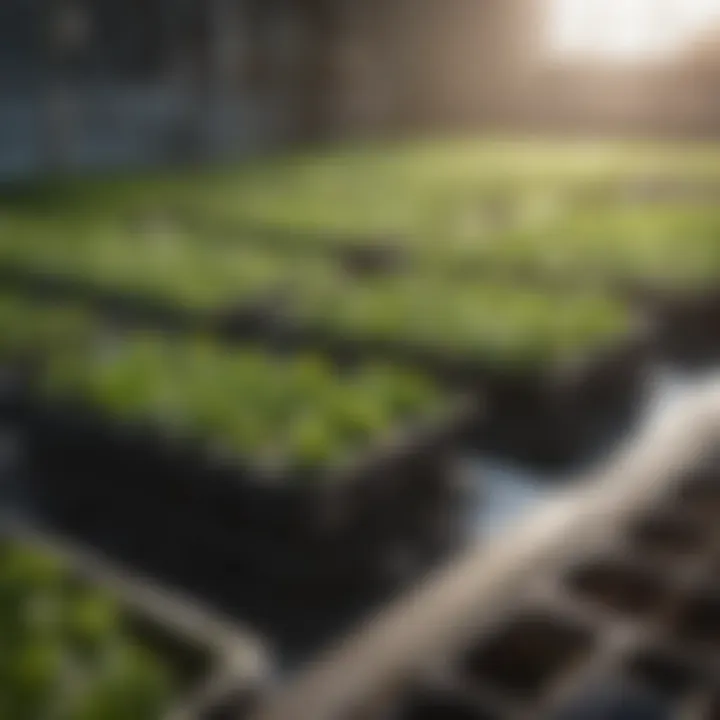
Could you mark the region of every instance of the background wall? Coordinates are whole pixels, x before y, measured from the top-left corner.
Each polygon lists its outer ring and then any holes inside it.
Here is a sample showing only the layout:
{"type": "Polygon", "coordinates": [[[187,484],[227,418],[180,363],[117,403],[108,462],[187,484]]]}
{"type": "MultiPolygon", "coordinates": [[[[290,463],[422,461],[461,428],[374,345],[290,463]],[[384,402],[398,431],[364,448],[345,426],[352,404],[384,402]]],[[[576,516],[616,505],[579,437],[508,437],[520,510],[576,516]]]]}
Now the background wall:
{"type": "Polygon", "coordinates": [[[547,52],[547,0],[4,0],[0,5],[0,177],[26,173],[236,157],[295,142],[440,130],[444,132],[492,127],[629,134],[639,129],[646,133],[713,136],[720,128],[720,34],[714,27],[672,62],[656,61],[625,66],[553,61],[547,52]]]}

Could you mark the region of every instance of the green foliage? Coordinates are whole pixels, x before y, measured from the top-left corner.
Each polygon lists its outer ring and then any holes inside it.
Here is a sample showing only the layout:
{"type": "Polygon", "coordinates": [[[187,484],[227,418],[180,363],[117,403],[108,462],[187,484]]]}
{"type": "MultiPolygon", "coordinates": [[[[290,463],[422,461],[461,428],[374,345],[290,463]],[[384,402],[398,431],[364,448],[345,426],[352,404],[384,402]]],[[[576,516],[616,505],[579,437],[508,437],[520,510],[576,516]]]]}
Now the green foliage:
{"type": "Polygon", "coordinates": [[[160,659],[138,644],[124,624],[120,610],[112,599],[69,576],[60,564],[39,553],[6,541],[0,546],[0,716],[17,720],[45,720],[52,717],[61,720],[156,720],[170,707],[174,683],[169,669],[160,659]]]}
{"type": "Polygon", "coordinates": [[[713,241],[718,232],[719,146],[627,143],[563,143],[469,139],[434,143],[395,143],[376,146],[334,148],[324,153],[257,161],[234,170],[71,184],[24,203],[6,203],[0,209],[0,260],[14,258],[49,269],[76,273],[125,287],[153,291],[203,305],[226,297],[231,290],[240,295],[267,287],[258,279],[269,273],[268,282],[282,281],[269,266],[293,267],[300,251],[323,251],[343,243],[389,237],[405,243],[421,268],[432,273],[473,265],[479,275],[501,268],[530,268],[574,277],[579,271],[589,276],[648,278],[686,283],[720,276],[720,252],[713,241]],[[647,202],[654,185],[677,189],[662,193],[662,202],[647,202]]]}
{"type": "Polygon", "coordinates": [[[372,338],[465,354],[499,364],[524,365],[587,350],[613,338],[629,324],[625,310],[605,298],[578,291],[567,295],[527,290],[516,277],[550,278],[557,285],[600,286],[619,280],[651,282],[663,286],[712,285],[720,276],[720,152],[716,145],[696,146],[618,143],[555,143],[470,139],[447,142],[335,148],[326,152],[252,162],[236,170],[187,175],[177,174],[67,185],[24,204],[6,203],[0,214],[0,261],[87,280],[99,286],[204,310],[281,297],[285,302],[273,307],[301,323],[351,337],[372,338]],[[356,243],[400,245],[410,259],[409,268],[399,279],[349,280],[331,251],[356,243]],[[499,278],[516,278],[501,288],[499,278]]]}
{"type": "Polygon", "coordinates": [[[452,357],[470,359],[488,367],[539,366],[573,355],[586,353],[617,340],[630,329],[629,314],[622,304],[602,295],[587,292],[564,294],[495,283],[450,282],[430,277],[413,276],[406,278],[391,278],[352,284],[346,282],[335,286],[307,288],[294,307],[295,316],[304,324],[320,327],[340,335],[407,345],[452,357]]]}
{"type": "Polygon", "coordinates": [[[439,408],[440,392],[420,374],[374,363],[340,375],[328,362],[311,355],[281,359],[259,350],[225,348],[200,339],[166,339],[154,334],[134,334],[108,351],[81,353],[49,364],[42,383],[46,392],[80,397],[119,418],[131,422],[148,422],[181,437],[195,436],[247,460],[291,469],[320,469],[367,449],[382,435],[439,408]]]}
{"type": "Polygon", "coordinates": [[[4,359],[39,360],[37,386],[51,399],[85,399],[121,420],[153,423],[172,436],[196,437],[257,462],[266,462],[292,468],[315,468],[344,460],[348,454],[365,450],[381,435],[438,408],[442,399],[439,390],[421,374],[377,362],[340,374],[329,360],[311,353],[284,359],[254,347],[232,348],[202,337],[168,338],[155,331],[108,334],[99,318],[75,305],[48,305],[40,301],[6,294],[0,297],[0,355],[4,359]]]}
{"type": "Polygon", "coordinates": [[[231,243],[201,244],[180,227],[134,229],[112,222],[64,221],[59,219],[56,227],[50,222],[12,223],[6,234],[0,233],[0,263],[42,274],[88,283],[98,288],[177,304],[194,309],[212,309],[226,303],[255,300],[287,286],[298,273],[317,274],[328,272],[327,263],[319,259],[292,260],[256,247],[231,243]]]}
{"type": "Polygon", "coordinates": [[[0,294],[0,351],[5,359],[41,358],[51,354],[56,356],[88,344],[95,339],[97,331],[97,323],[92,314],[80,305],[63,303],[52,304],[42,300],[5,293],[0,294]]]}

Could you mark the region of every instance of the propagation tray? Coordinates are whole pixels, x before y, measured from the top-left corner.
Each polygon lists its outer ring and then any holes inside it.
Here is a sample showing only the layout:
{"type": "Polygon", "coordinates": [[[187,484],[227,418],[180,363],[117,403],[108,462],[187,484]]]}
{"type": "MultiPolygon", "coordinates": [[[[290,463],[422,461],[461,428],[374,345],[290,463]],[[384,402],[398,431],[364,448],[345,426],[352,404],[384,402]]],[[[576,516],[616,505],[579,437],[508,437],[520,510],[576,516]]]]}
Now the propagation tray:
{"type": "Polygon", "coordinates": [[[709,719],[718,717],[720,702],[720,465],[717,460],[720,437],[720,386],[695,391],[653,423],[607,467],[580,480],[577,485],[539,511],[524,528],[471,551],[367,623],[296,675],[252,720],[478,720],[501,718],[571,720],[612,717],[709,719]]]}

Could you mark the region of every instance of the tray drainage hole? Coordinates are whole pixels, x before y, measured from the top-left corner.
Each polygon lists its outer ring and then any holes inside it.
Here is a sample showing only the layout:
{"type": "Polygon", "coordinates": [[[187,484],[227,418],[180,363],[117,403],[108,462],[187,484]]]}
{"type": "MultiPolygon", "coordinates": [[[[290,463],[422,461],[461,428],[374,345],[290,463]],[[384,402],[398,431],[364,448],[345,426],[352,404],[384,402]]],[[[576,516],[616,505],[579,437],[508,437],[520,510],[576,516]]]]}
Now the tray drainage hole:
{"type": "Polygon", "coordinates": [[[470,701],[448,693],[422,695],[412,699],[406,706],[402,707],[398,714],[392,716],[392,720],[497,720],[497,715],[486,710],[470,701]]]}
{"type": "Polygon", "coordinates": [[[709,646],[720,646],[720,595],[715,591],[701,591],[692,596],[681,605],[674,619],[673,625],[676,636],[685,642],[709,646]]]}
{"type": "Polygon", "coordinates": [[[582,661],[593,648],[592,635],[587,629],[546,614],[538,613],[521,618],[496,632],[488,641],[468,654],[465,659],[465,671],[470,678],[482,683],[487,683],[504,692],[530,700],[542,694],[562,674],[582,661]]]}
{"type": "Polygon", "coordinates": [[[653,612],[660,606],[666,596],[666,587],[661,578],[649,571],[619,562],[607,561],[599,561],[578,568],[571,572],[567,579],[568,585],[578,595],[604,608],[618,613],[632,615],[642,615],[653,612]]]}
{"type": "Polygon", "coordinates": [[[664,651],[648,650],[640,653],[630,659],[627,664],[627,671],[634,680],[651,690],[657,695],[673,702],[679,702],[701,686],[702,680],[698,671],[693,667],[664,651]]]}
{"type": "Polygon", "coordinates": [[[643,519],[630,530],[630,538],[633,543],[640,551],[658,559],[670,561],[699,553],[703,550],[707,539],[701,528],[679,518],[658,515],[643,519]]]}

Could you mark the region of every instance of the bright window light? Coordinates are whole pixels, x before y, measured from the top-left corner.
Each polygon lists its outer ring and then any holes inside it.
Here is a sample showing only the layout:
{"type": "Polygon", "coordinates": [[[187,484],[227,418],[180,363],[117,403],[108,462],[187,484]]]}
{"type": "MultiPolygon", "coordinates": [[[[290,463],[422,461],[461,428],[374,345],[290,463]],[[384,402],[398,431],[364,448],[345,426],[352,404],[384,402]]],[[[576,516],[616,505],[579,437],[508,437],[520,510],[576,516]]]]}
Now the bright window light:
{"type": "Polygon", "coordinates": [[[720,0],[550,0],[550,18],[551,46],[554,54],[591,57],[599,59],[629,61],[669,55],[681,48],[705,29],[720,21],[720,0]]]}

